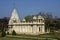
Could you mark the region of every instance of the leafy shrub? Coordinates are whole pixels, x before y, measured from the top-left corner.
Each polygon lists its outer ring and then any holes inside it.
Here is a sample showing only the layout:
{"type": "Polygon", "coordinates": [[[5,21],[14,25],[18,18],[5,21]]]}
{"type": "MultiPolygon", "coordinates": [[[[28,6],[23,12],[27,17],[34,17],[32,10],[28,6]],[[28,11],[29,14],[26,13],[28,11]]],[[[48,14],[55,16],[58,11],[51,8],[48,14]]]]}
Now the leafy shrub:
{"type": "Polygon", "coordinates": [[[2,30],[1,37],[5,37],[6,36],[6,32],[4,30],[3,32],[2,30]]]}
{"type": "Polygon", "coordinates": [[[12,34],[12,35],[16,35],[16,33],[13,29],[12,34]]]}
{"type": "Polygon", "coordinates": [[[9,35],[9,32],[7,32],[7,35],[9,35]]]}

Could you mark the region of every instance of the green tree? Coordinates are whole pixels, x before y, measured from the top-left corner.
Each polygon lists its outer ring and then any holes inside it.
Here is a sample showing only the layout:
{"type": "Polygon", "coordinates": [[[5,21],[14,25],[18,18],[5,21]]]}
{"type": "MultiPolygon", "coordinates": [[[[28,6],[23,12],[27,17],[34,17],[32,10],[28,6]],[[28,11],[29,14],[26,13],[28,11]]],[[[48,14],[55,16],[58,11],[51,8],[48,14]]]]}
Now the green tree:
{"type": "Polygon", "coordinates": [[[1,18],[0,21],[0,29],[1,31],[5,31],[8,30],[8,24],[9,18],[5,17],[3,18],[1,18]]]}
{"type": "Polygon", "coordinates": [[[26,22],[31,22],[33,20],[32,17],[33,16],[28,15],[30,16],[26,16],[26,18],[25,16],[26,22]]]}
{"type": "Polygon", "coordinates": [[[55,18],[54,22],[55,24],[55,30],[56,30],[60,29],[60,18],[55,19],[57,18],[55,18]]]}

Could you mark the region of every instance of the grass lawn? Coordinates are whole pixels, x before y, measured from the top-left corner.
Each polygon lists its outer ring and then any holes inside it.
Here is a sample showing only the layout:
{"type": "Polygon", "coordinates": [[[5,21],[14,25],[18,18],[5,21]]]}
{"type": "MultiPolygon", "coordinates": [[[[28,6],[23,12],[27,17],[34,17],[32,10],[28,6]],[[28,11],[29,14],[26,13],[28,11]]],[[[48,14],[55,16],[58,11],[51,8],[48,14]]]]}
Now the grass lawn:
{"type": "Polygon", "coordinates": [[[7,37],[9,38],[5,37],[0,37],[0,40],[25,40],[27,39],[23,39],[15,38],[11,38],[7,37]]]}
{"type": "MultiPolygon", "coordinates": [[[[41,40],[42,37],[43,40],[47,40],[48,38],[55,39],[56,39],[60,40],[60,33],[48,33],[50,34],[46,34],[34,35],[24,35],[26,34],[14,35],[12,36],[11,34],[9,37],[9,35],[5,37],[0,37],[0,40],[41,40]]],[[[51,39],[49,39],[49,40],[50,40],[51,39]]]]}
{"type": "MultiPolygon", "coordinates": [[[[0,40],[55,40],[53,39],[37,39],[31,38],[33,39],[29,38],[20,38],[8,37],[0,37],[0,40]]],[[[56,40],[60,40],[60,39],[54,39],[56,40]]]]}

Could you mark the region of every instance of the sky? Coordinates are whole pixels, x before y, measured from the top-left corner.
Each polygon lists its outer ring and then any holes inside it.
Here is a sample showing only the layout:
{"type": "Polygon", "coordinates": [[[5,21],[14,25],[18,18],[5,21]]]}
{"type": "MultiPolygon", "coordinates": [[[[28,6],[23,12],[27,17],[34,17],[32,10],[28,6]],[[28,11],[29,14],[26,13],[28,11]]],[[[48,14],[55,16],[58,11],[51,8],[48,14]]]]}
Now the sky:
{"type": "Polygon", "coordinates": [[[40,12],[46,12],[44,13],[49,12],[51,12],[53,16],[55,16],[60,17],[60,0],[0,0],[0,18],[7,17],[11,17],[12,11],[15,6],[16,8],[16,9],[20,18],[23,18],[28,15],[34,15],[39,13],[40,12]]]}

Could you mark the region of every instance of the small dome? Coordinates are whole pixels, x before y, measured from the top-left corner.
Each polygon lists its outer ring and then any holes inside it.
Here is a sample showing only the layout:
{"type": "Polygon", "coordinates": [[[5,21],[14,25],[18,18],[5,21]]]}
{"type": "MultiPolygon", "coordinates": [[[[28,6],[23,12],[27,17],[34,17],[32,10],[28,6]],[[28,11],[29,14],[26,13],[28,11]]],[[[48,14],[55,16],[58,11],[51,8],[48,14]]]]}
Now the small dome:
{"type": "Polygon", "coordinates": [[[40,15],[39,14],[38,19],[45,19],[40,15]]]}
{"type": "Polygon", "coordinates": [[[33,19],[37,19],[37,17],[35,16],[33,16],[33,19]]]}
{"type": "Polygon", "coordinates": [[[25,19],[21,20],[24,21],[25,21],[25,19]]]}

